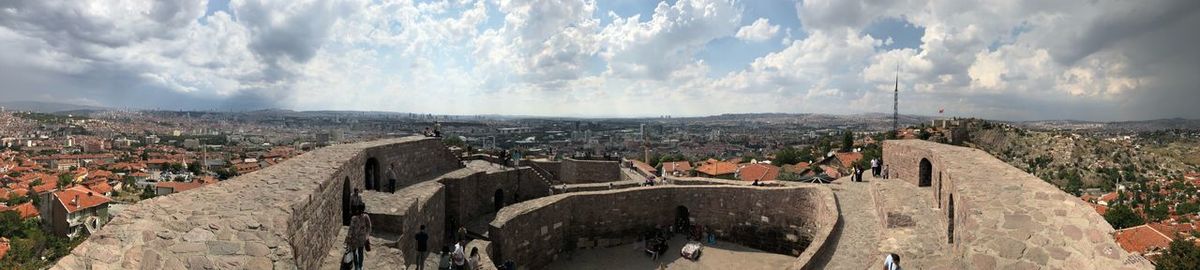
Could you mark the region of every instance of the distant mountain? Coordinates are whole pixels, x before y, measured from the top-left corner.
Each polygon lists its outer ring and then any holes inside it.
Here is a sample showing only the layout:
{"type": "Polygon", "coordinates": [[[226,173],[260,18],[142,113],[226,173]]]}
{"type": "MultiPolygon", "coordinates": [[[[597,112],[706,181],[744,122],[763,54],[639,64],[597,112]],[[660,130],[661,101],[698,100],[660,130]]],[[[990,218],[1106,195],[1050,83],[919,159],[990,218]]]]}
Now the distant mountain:
{"type": "Polygon", "coordinates": [[[29,111],[41,113],[51,113],[71,111],[97,111],[112,110],[112,108],[84,105],[51,102],[29,101],[8,101],[6,102],[0,102],[0,106],[1,106],[10,111],[29,111]]]}
{"type": "Polygon", "coordinates": [[[1056,120],[1026,121],[1017,124],[1032,129],[1047,130],[1099,130],[1122,131],[1145,131],[1175,129],[1200,130],[1200,119],[1169,118],[1171,119],[1166,119],[1114,122],[1101,122],[1069,120],[1056,120]]]}

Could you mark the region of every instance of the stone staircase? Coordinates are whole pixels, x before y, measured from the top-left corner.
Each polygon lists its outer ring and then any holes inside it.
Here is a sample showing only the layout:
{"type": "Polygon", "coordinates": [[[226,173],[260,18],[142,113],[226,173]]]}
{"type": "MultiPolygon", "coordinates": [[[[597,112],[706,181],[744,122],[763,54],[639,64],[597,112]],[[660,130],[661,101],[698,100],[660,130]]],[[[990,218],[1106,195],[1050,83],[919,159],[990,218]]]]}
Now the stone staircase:
{"type": "Polygon", "coordinates": [[[555,187],[563,185],[561,183],[557,183],[557,181],[554,181],[555,178],[553,174],[539,165],[532,162],[528,162],[529,167],[534,171],[535,175],[548,186],[550,187],[554,194],[560,193],[565,191],[560,191],[555,187]]]}

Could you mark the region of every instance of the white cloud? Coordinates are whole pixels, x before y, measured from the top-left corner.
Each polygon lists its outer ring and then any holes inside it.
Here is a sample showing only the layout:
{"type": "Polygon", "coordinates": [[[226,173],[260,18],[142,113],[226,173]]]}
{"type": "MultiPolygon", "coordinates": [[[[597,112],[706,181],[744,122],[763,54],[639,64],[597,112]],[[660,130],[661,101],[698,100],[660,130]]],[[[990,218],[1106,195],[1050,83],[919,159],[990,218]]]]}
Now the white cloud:
{"type": "Polygon", "coordinates": [[[1200,2],[1187,0],[1109,1],[1074,0],[1058,1],[864,1],[808,0],[779,8],[795,8],[800,23],[749,13],[735,0],[690,0],[647,2],[641,14],[602,10],[595,0],[327,1],[248,0],[231,2],[228,10],[205,17],[203,1],[109,1],[14,0],[0,4],[0,82],[3,99],[65,100],[92,104],[184,108],[244,108],[351,109],[462,113],[606,115],[702,114],[760,111],[822,112],[835,105],[839,112],[889,111],[893,81],[898,74],[905,113],[932,114],[942,107],[959,115],[1013,119],[1036,118],[1130,119],[1200,115],[1195,85],[1200,85],[1200,52],[1188,46],[1200,41],[1192,32],[1200,22],[1200,2]],[[869,36],[864,29],[883,20],[908,22],[924,30],[917,48],[884,49],[907,42],[902,38],[869,36]],[[734,49],[711,47],[734,38],[742,40],[734,49]],[[713,54],[749,61],[700,57],[713,54]],[[767,53],[753,48],[781,48],[767,53]],[[742,18],[757,18],[746,26],[742,18]]]}
{"type": "Polygon", "coordinates": [[[759,42],[766,41],[776,36],[780,28],[778,25],[771,25],[768,19],[764,18],[759,18],[750,25],[741,27],[737,32],[735,36],[740,39],[747,41],[759,42]]]}

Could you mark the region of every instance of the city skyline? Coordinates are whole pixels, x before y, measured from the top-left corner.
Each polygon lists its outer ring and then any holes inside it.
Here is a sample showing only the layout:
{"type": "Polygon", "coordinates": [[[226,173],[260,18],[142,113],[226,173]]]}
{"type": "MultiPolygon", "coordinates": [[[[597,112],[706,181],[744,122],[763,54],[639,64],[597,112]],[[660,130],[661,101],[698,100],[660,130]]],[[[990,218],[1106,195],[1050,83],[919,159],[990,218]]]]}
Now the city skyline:
{"type": "Polygon", "coordinates": [[[35,100],[122,108],[204,110],[244,110],[269,109],[384,111],[461,115],[482,114],[593,117],[701,116],[728,113],[891,113],[893,80],[899,75],[900,114],[960,116],[1004,120],[1040,120],[1065,119],[1107,122],[1200,116],[1200,53],[1190,47],[1199,38],[1191,33],[1200,23],[1200,1],[958,1],[946,3],[914,1],[723,1],[719,0],[641,1],[460,1],[449,2],[367,1],[17,1],[0,4],[0,43],[9,49],[0,52],[1,101],[35,100]]]}

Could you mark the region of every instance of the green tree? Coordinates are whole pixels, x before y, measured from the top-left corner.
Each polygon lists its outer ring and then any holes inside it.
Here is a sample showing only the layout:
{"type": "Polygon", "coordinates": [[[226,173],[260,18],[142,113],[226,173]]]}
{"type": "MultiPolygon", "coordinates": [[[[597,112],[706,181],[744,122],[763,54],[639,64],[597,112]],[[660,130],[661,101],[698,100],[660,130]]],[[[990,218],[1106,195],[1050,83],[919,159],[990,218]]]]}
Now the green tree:
{"type": "Polygon", "coordinates": [[[152,186],[148,185],[147,185],[139,196],[142,200],[153,198],[157,196],[156,192],[152,186]]]}
{"type": "Polygon", "coordinates": [[[1141,225],[1145,223],[1144,219],[1138,215],[1128,206],[1122,204],[1118,204],[1109,208],[1104,215],[1105,220],[1116,229],[1121,229],[1141,225]]]}
{"type": "Polygon", "coordinates": [[[187,170],[193,174],[199,175],[202,171],[202,167],[201,162],[199,160],[191,162],[187,166],[187,170]]]}
{"type": "Polygon", "coordinates": [[[1200,265],[1200,249],[1190,240],[1180,237],[1171,242],[1165,252],[1158,258],[1156,268],[1162,270],[1170,270],[1197,269],[1200,265]]]}
{"type": "Polygon", "coordinates": [[[853,132],[849,131],[845,131],[842,140],[841,151],[844,152],[849,152],[853,148],[853,144],[854,140],[853,132]]]}
{"type": "Polygon", "coordinates": [[[1182,202],[1176,206],[1176,213],[1181,215],[1185,214],[1200,213],[1200,204],[1195,203],[1191,202],[1182,202]]]}
{"type": "Polygon", "coordinates": [[[1169,216],[1169,209],[1167,203],[1157,203],[1147,209],[1146,213],[1147,217],[1150,221],[1161,221],[1165,219],[1169,216]]]}
{"type": "Polygon", "coordinates": [[[1075,173],[1070,173],[1066,175],[1067,183],[1064,189],[1068,192],[1078,197],[1083,186],[1083,183],[1080,178],[1079,174],[1075,173]]]}
{"type": "Polygon", "coordinates": [[[181,163],[170,163],[169,166],[169,170],[173,172],[179,172],[183,171],[183,164],[181,163]]]}
{"type": "Polygon", "coordinates": [[[775,159],[773,162],[777,165],[794,164],[808,160],[801,160],[801,151],[789,146],[775,153],[775,159]]]}
{"type": "Polygon", "coordinates": [[[58,176],[57,188],[61,189],[65,187],[70,185],[73,181],[74,180],[74,176],[72,174],[68,173],[63,173],[58,176]]]}

